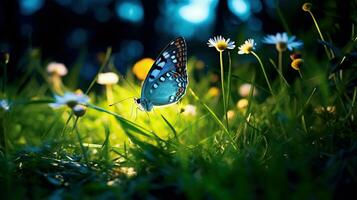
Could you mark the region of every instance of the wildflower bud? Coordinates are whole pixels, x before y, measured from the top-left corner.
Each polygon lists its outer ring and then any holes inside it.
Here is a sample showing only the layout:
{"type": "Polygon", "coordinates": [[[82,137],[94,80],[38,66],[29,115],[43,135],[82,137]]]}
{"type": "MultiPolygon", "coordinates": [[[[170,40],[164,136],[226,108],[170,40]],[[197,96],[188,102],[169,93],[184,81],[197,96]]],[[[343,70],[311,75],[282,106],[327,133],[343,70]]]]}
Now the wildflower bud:
{"type": "Polygon", "coordinates": [[[302,60],[304,59],[299,58],[294,60],[293,60],[291,64],[292,68],[296,70],[299,70],[302,66],[304,61],[302,60]]]}
{"type": "Polygon", "coordinates": [[[227,113],[227,117],[229,121],[233,120],[234,119],[236,114],[234,110],[228,110],[227,113]]]}
{"type": "Polygon", "coordinates": [[[291,60],[293,60],[297,59],[302,58],[301,54],[297,53],[294,53],[290,55],[291,60]]]}
{"type": "Polygon", "coordinates": [[[77,115],[75,116],[79,117],[83,116],[86,112],[86,107],[82,105],[78,104],[76,105],[72,108],[74,115],[77,115]]]}
{"type": "Polygon", "coordinates": [[[215,97],[219,96],[220,92],[220,89],[216,87],[211,87],[208,91],[207,93],[209,97],[215,97]]]}
{"type": "Polygon", "coordinates": [[[205,63],[201,60],[197,60],[195,64],[195,68],[198,70],[200,70],[204,69],[205,65],[205,63]]]}
{"type": "Polygon", "coordinates": [[[218,82],[219,80],[219,76],[216,74],[212,74],[211,77],[211,82],[214,83],[218,82]]]}
{"type": "Polygon", "coordinates": [[[243,110],[247,108],[249,103],[250,102],[246,99],[240,99],[237,103],[237,105],[236,105],[239,110],[243,110]]]}
{"type": "Polygon", "coordinates": [[[307,12],[309,12],[311,10],[312,4],[310,3],[304,3],[302,7],[303,10],[307,12]]]}
{"type": "Polygon", "coordinates": [[[6,52],[1,52],[1,62],[5,63],[3,64],[8,64],[10,58],[10,54],[6,52]]]}

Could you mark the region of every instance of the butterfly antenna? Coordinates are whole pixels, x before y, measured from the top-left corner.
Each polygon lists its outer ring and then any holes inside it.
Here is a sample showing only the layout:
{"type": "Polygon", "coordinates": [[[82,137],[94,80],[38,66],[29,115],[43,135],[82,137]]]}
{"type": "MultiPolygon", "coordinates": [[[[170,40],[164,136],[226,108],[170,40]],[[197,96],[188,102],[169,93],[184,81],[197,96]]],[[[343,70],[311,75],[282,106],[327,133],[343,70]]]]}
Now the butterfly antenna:
{"type": "Polygon", "coordinates": [[[133,92],[134,90],[135,95],[139,96],[140,94],[134,87],[130,82],[129,84],[129,80],[128,82],[124,76],[122,76],[122,79],[126,81],[124,81],[132,90],[133,92]]]}
{"type": "Polygon", "coordinates": [[[129,97],[127,98],[126,98],[117,102],[116,102],[108,105],[111,106],[112,106],[120,103],[129,99],[135,98],[133,97],[129,97]]]}
{"type": "Polygon", "coordinates": [[[132,121],[136,121],[137,117],[137,112],[139,108],[137,107],[132,106],[131,109],[131,113],[130,118],[131,118],[134,120],[132,121]]]}

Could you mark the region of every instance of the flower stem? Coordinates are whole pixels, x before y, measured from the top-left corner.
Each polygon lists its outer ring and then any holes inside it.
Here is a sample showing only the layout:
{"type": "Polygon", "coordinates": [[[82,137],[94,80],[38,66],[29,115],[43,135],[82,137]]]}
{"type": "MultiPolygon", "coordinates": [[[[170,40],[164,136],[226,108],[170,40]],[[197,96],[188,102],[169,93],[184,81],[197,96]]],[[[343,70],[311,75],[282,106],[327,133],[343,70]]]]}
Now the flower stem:
{"type": "Polygon", "coordinates": [[[301,71],[300,72],[300,68],[298,71],[301,79],[303,79],[303,75],[301,71]]]}
{"type": "Polygon", "coordinates": [[[84,149],[82,138],[80,136],[79,132],[77,128],[79,117],[76,117],[74,122],[72,132],[75,131],[77,136],[78,141],[80,145],[81,150],[83,155],[83,157],[86,163],[88,163],[88,159],[86,154],[85,147],[84,149]]]}
{"type": "MultiPolygon", "coordinates": [[[[310,11],[308,11],[308,12],[311,16],[318,32],[320,37],[322,41],[326,42],[321,32],[318,24],[312,12],[310,11]]],[[[331,56],[329,51],[326,45],[324,45],[325,50],[328,58],[331,59],[332,59],[333,56],[331,56]]]]}
{"type": "Polygon", "coordinates": [[[291,32],[285,19],[282,13],[280,8],[280,4],[279,0],[277,0],[276,3],[276,11],[281,21],[283,26],[287,33],[288,31],[289,35],[291,32]]]}
{"type": "Polygon", "coordinates": [[[56,74],[55,74],[51,77],[52,79],[53,89],[56,93],[61,94],[63,94],[62,85],[62,81],[60,76],[56,74]]]}
{"type": "Polygon", "coordinates": [[[106,91],[106,95],[108,104],[111,105],[113,102],[113,96],[112,85],[108,84],[105,85],[106,91]]]}
{"type": "Polygon", "coordinates": [[[257,54],[253,51],[251,53],[256,57],[260,65],[262,70],[268,86],[271,93],[274,97],[275,97],[274,93],[270,84],[269,80],[265,71],[264,65],[263,64],[261,60],[257,54]]]}
{"type": "Polygon", "coordinates": [[[224,75],[223,58],[223,51],[219,51],[220,53],[220,60],[221,76],[221,84],[222,92],[223,104],[223,108],[224,114],[226,121],[226,126],[228,130],[228,118],[226,104],[226,100],[224,81],[224,75]]]}
{"type": "MultiPolygon", "coordinates": [[[[280,73],[282,77],[284,77],[283,73],[282,64],[282,56],[283,52],[282,51],[278,51],[278,68],[280,73]]],[[[280,83],[284,82],[283,81],[281,77],[280,78],[280,83]]]]}

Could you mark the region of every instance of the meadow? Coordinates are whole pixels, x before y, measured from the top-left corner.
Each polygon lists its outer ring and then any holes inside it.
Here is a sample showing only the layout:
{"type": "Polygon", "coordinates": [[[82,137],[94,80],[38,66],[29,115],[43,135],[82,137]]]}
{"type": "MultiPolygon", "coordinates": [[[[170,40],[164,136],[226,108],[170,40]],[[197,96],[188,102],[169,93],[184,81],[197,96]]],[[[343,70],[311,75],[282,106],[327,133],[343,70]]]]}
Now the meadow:
{"type": "Polygon", "coordinates": [[[110,47],[98,56],[101,63],[92,82],[84,85],[80,81],[81,59],[70,68],[42,57],[40,48],[29,48],[19,63],[26,68],[14,81],[8,82],[7,67],[12,58],[7,52],[1,54],[1,80],[0,187],[2,199],[230,199],[350,199],[357,184],[357,167],[356,108],[357,88],[356,57],[357,27],[352,23],[344,45],[337,47],[320,28],[311,4],[305,4],[298,11],[311,17],[312,30],[299,38],[292,33],[273,33],[262,38],[254,38],[231,35],[207,38],[207,45],[217,58],[216,63],[208,63],[189,51],[190,44],[188,40],[187,68],[188,82],[186,93],[178,103],[163,107],[156,107],[148,112],[139,109],[132,99],[140,97],[143,82],[155,61],[147,58],[139,61],[124,74],[117,71],[111,59],[112,51],[110,47]],[[206,65],[217,66],[217,70],[205,70],[206,65]],[[240,59],[249,60],[241,64],[240,59]]]}

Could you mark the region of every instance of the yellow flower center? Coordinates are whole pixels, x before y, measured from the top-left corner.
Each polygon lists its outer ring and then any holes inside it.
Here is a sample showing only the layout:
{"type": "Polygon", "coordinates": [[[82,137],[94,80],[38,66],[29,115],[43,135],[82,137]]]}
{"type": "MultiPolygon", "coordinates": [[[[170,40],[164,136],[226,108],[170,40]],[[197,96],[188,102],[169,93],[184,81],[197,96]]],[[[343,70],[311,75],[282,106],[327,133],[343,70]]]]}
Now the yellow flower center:
{"type": "Polygon", "coordinates": [[[252,51],[253,51],[253,46],[249,45],[244,45],[241,50],[245,53],[248,54],[252,51]]]}
{"type": "Polygon", "coordinates": [[[225,41],[221,40],[222,41],[218,41],[216,44],[216,46],[215,46],[218,51],[224,51],[227,47],[228,45],[225,41]]]}
{"type": "Polygon", "coordinates": [[[72,108],[77,105],[78,102],[74,100],[69,101],[67,103],[67,107],[68,105],[71,109],[72,108]]]}
{"type": "Polygon", "coordinates": [[[303,59],[299,58],[294,60],[293,60],[291,64],[291,67],[296,70],[299,70],[301,67],[303,63],[303,59]]]}
{"type": "Polygon", "coordinates": [[[286,51],[287,47],[287,43],[283,42],[280,42],[276,43],[276,49],[280,52],[286,51]]]}

